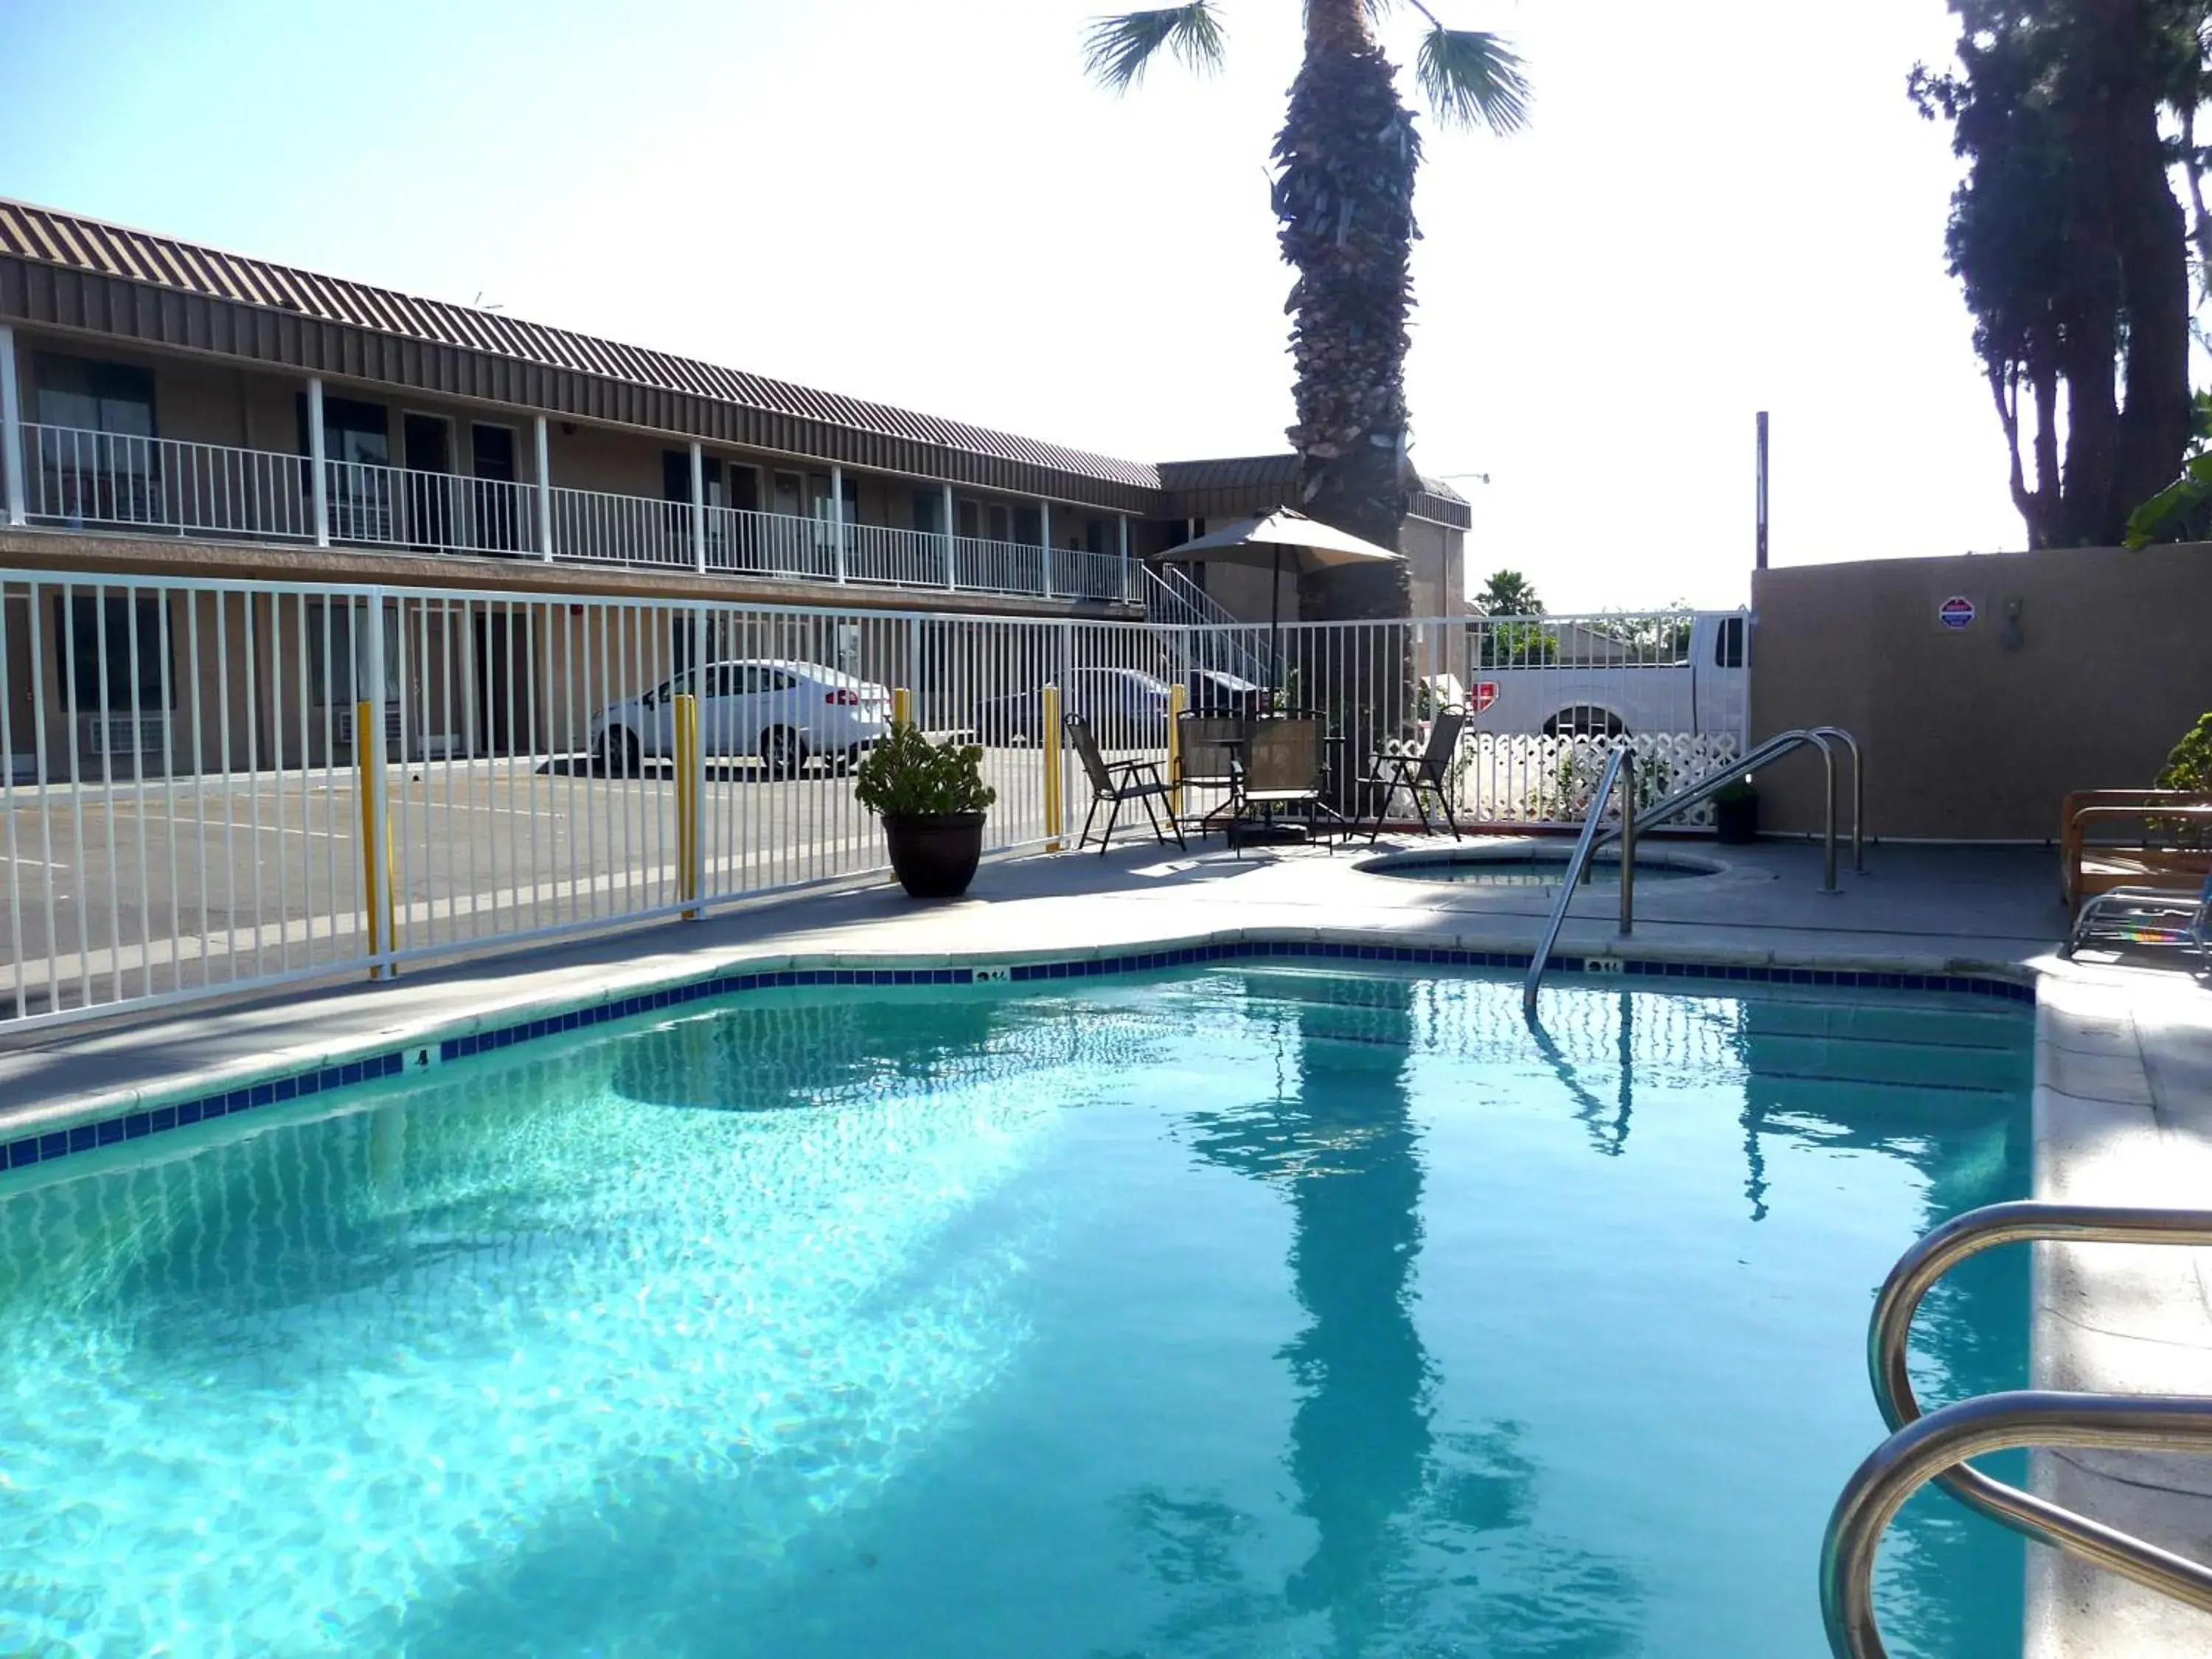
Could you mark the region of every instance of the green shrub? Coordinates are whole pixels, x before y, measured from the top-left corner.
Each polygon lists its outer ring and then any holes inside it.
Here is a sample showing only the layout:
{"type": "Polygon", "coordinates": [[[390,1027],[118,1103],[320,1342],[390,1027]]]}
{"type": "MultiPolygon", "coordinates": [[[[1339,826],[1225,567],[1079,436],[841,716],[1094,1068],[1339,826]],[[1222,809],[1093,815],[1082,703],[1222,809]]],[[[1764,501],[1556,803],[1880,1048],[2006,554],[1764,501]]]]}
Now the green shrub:
{"type": "Polygon", "coordinates": [[[2155,787],[2212,793],[2212,712],[2207,712],[2172,749],[2154,781],[2155,787]]]}
{"type": "Polygon", "coordinates": [[[897,726],[862,760],[856,775],[855,797],[866,810],[885,818],[940,815],[986,811],[995,800],[995,791],[981,779],[981,747],[951,741],[934,745],[912,725],[897,726]]]}

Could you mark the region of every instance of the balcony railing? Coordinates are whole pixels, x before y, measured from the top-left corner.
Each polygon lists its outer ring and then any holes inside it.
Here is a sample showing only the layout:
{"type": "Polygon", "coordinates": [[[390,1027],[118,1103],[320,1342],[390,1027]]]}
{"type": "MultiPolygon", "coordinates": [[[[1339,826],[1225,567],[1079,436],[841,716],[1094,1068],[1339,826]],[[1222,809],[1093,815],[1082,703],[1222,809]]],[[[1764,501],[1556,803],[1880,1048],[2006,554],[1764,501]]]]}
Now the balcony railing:
{"type": "MultiPolygon", "coordinates": [[[[920,530],[709,507],[644,496],[502,481],[353,462],[325,463],[325,538],[335,544],[706,572],[798,580],[1066,599],[1125,599],[1125,565],[1117,556],[961,537],[920,530]]],[[[32,524],[46,527],[107,527],[299,542],[317,541],[311,461],[299,455],[23,423],[25,513],[32,524]]]]}

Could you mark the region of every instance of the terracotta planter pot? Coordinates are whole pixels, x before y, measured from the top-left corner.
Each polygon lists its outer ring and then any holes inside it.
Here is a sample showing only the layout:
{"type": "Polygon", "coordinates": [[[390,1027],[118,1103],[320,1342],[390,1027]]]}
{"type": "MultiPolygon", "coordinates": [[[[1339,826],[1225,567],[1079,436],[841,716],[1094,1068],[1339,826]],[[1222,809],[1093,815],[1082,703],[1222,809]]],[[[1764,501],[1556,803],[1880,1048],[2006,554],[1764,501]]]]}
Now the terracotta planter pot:
{"type": "Polygon", "coordinates": [[[1747,845],[1755,842],[1758,834],[1759,803],[1756,795],[1738,799],[1716,798],[1715,807],[1717,840],[1723,845],[1747,845]]]}
{"type": "Polygon", "coordinates": [[[884,818],[884,823],[890,861],[900,883],[911,897],[930,899],[956,898],[964,893],[972,881],[980,860],[986,813],[972,812],[884,818]]]}

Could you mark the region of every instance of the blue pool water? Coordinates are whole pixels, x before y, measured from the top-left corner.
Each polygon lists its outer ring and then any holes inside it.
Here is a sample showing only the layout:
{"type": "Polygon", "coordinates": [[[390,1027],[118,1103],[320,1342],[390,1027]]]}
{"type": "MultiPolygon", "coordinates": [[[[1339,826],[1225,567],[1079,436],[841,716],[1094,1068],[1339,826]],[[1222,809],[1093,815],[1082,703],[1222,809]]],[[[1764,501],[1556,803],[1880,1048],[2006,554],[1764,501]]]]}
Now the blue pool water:
{"type": "MultiPolygon", "coordinates": [[[[1900,1248],[1944,1216],[2027,1189],[2028,1024],[2019,1011],[1976,998],[1547,989],[1545,1044],[1521,1025],[1513,984],[1247,967],[1021,996],[969,988],[763,993],[677,1018],[512,1049],[305,1106],[0,1178],[0,1653],[219,1655],[955,1656],[1316,1656],[1583,1659],[1820,1656],[1816,1550],[1838,1486],[1881,1433],[1860,1356],[1871,1291],[1900,1248]]],[[[1886,1550],[1881,1600],[1895,1654],[1960,1659],[2019,1651],[2019,1547],[1923,1494],[1886,1550]]],[[[2018,1253],[1970,1262],[1933,1295],[1918,1326],[1916,1380],[1937,1401],[2025,1380],[2026,1264],[2018,1253]]]]}

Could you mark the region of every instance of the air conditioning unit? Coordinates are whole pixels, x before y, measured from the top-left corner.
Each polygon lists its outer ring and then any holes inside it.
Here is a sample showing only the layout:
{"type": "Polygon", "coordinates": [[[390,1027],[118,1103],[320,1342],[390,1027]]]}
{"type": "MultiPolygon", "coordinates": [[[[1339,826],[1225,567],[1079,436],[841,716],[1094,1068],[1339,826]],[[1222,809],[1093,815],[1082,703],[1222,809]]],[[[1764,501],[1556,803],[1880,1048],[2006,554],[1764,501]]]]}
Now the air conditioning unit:
{"type": "Polygon", "coordinates": [[[82,751],[91,757],[128,757],[166,753],[167,740],[167,715],[161,712],[131,714],[82,715],[82,751]]]}
{"type": "MultiPolygon", "coordinates": [[[[350,748],[355,741],[355,707],[349,703],[332,708],[330,711],[334,743],[350,748]]],[[[396,757],[399,754],[403,731],[400,709],[397,704],[386,703],[385,710],[385,745],[386,756],[396,757]]]]}

